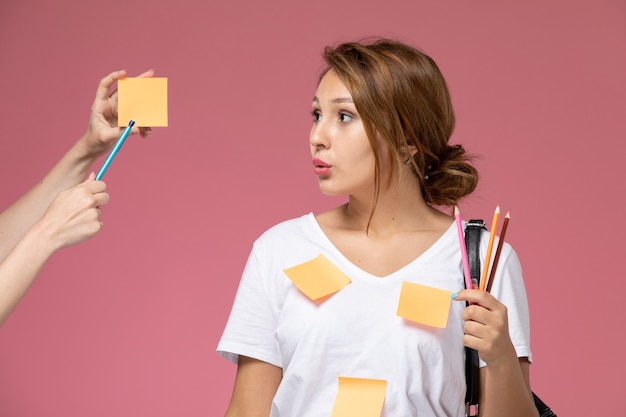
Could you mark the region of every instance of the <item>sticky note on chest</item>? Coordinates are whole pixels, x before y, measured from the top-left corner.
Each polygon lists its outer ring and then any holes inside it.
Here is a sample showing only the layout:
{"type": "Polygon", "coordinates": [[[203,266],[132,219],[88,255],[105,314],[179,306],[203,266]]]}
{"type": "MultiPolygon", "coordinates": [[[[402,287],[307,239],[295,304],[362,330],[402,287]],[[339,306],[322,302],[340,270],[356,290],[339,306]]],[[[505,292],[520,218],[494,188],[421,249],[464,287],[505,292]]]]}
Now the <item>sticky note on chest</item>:
{"type": "Polygon", "coordinates": [[[127,125],[131,119],[135,121],[135,125],[141,127],[163,127],[168,126],[168,78],[151,77],[153,78],[127,78],[118,80],[118,126],[122,127],[127,125]]]}
{"type": "Polygon", "coordinates": [[[312,300],[318,300],[331,294],[335,293],[351,283],[351,279],[331,262],[322,254],[319,254],[316,258],[301,264],[284,270],[284,272],[299,290],[312,300]]]}
{"type": "Polygon", "coordinates": [[[339,377],[338,391],[333,408],[331,417],[380,417],[386,394],[387,383],[385,380],[339,377]]]}
{"type": "Polygon", "coordinates": [[[442,328],[446,328],[451,302],[451,292],[439,289],[405,281],[402,284],[398,306],[397,315],[411,321],[433,327],[442,328]]]}

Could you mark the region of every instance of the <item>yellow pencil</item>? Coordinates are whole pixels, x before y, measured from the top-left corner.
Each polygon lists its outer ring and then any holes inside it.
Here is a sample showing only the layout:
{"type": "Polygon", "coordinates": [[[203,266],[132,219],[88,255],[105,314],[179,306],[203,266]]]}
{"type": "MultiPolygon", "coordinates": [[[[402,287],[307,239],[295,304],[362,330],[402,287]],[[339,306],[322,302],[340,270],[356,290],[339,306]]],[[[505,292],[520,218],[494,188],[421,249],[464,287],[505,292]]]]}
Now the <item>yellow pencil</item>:
{"type": "Polygon", "coordinates": [[[486,285],[490,263],[492,250],[499,218],[500,211],[500,207],[498,204],[494,212],[493,218],[488,245],[483,268],[480,284],[480,290],[484,290],[486,285]]]}
{"type": "Polygon", "coordinates": [[[487,292],[490,293],[495,278],[495,274],[498,264],[500,255],[504,241],[507,228],[510,218],[510,209],[506,215],[503,224],[501,232],[499,238],[499,242],[496,251],[488,282],[486,289],[487,292]]]}

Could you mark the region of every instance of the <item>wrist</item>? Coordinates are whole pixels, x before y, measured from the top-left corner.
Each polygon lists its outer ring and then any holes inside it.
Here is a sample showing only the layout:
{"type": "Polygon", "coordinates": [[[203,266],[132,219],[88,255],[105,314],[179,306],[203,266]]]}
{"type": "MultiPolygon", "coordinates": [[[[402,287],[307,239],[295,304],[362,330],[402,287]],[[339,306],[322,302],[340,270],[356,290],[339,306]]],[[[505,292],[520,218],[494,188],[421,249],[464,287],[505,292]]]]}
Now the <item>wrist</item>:
{"type": "MultiPolygon", "coordinates": [[[[76,174],[80,180],[86,176],[87,172],[98,158],[104,153],[104,149],[100,150],[95,150],[91,144],[94,142],[89,136],[88,131],[77,140],[67,153],[64,158],[67,164],[70,168],[73,174],[76,174]]],[[[74,181],[72,185],[76,183],[74,181]]]]}
{"type": "Polygon", "coordinates": [[[514,370],[519,368],[519,359],[512,343],[509,343],[509,346],[505,353],[496,358],[491,359],[490,361],[486,362],[487,366],[487,370],[491,373],[501,373],[505,375],[514,370]]]}
{"type": "Polygon", "coordinates": [[[103,145],[100,149],[94,149],[93,143],[97,143],[98,141],[93,132],[90,132],[90,129],[87,130],[79,139],[75,144],[73,148],[76,152],[75,153],[75,157],[80,161],[85,161],[91,164],[99,157],[103,154],[105,150],[103,145]]]}
{"type": "Polygon", "coordinates": [[[45,216],[32,226],[30,230],[26,233],[20,243],[30,248],[29,251],[33,256],[40,256],[45,259],[46,259],[53,255],[61,246],[55,243],[53,227],[47,223],[45,216]]]}

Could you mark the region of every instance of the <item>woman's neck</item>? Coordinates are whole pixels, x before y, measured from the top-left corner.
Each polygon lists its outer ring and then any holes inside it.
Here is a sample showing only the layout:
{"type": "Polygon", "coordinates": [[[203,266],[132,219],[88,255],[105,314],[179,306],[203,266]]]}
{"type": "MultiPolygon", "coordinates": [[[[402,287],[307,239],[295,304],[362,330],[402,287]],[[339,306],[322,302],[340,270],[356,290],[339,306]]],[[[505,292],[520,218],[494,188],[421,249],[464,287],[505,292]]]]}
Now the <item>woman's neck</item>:
{"type": "Polygon", "coordinates": [[[424,200],[419,189],[414,185],[410,187],[404,186],[400,183],[381,190],[372,216],[372,207],[373,197],[360,198],[356,196],[350,196],[348,203],[341,207],[343,220],[346,226],[351,229],[368,231],[368,235],[372,237],[407,231],[439,229],[450,225],[451,217],[429,206],[424,200]]]}

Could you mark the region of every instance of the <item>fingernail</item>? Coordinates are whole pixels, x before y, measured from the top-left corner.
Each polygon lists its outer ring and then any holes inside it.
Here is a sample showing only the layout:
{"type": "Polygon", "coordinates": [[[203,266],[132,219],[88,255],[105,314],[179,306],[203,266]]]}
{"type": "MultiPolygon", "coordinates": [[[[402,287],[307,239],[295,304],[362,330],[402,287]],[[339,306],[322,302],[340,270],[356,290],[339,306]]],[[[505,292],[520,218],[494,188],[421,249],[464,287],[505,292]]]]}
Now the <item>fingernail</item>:
{"type": "Polygon", "coordinates": [[[451,299],[454,299],[452,300],[456,299],[456,298],[458,294],[459,293],[454,292],[456,293],[452,293],[451,295],[451,299]]]}

